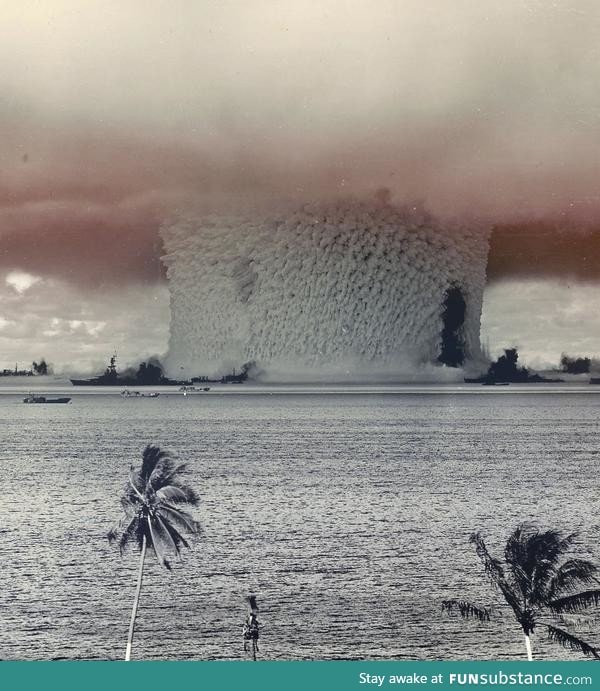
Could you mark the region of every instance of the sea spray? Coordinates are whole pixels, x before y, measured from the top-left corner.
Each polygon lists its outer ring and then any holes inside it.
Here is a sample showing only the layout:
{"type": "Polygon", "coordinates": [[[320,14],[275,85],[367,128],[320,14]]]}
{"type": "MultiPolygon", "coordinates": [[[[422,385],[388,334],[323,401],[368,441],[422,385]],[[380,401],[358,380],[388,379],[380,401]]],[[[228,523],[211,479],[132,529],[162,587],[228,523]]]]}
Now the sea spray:
{"type": "Polygon", "coordinates": [[[336,203],[307,205],[291,213],[240,216],[183,214],[162,228],[171,304],[171,328],[167,370],[170,376],[219,375],[252,360],[265,380],[297,381],[327,379],[358,381],[371,378],[400,377],[409,371],[437,363],[441,350],[444,304],[448,291],[459,288],[466,306],[460,337],[466,360],[481,358],[479,331],[489,238],[487,229],[454,223],[442,224],[417,205],[397,207],[380,200],[376,202],[345,201],[336,203]]]}

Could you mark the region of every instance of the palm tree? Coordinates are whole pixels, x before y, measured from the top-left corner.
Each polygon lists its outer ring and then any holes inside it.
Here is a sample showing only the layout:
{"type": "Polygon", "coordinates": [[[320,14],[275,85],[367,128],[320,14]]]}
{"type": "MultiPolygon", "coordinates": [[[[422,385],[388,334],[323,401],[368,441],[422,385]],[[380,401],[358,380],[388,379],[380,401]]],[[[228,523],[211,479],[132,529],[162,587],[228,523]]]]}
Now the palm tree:
{"type": "MultiPolygon", "coordinates": [[[[524,523],[518,526],[507,540],[503,562],[491,556],[480,533],[473,534],[470,539],[492,583],[500,592],[510,607],[524,634],[528,660],[533,660],[530,637],[537,625],[545,627],[550,639],[566,647],[600,659],[596,649],[581,639],[554,625],[559,614],[577,612],[600,603],[600,589],[588,587],[592,583],[597,585],[596,575],[599,569],[588,560],[565,557],[576,537],[576,533],[565,536],[556,530],[541,531],[534,525],[524,523]]],[[[464,618],[473,618],[483,621],[490,621],[490,610],[459,599],[453,599],[442,602],[442,609],[449,612],[456,611],[464,618]]]]}
{"type": "Polygon", "coordinates": [[[181,545],[190,547],[181,532],[197,533],[200,529],[199,523],[188,513],[182,509],[181,505],[197,506],[200,500],[194,491],[180,480],[180,476],[185,470],[186,465],[177,465],[169,453],[149,444],[143,452],[141,468],[137,471],[132,467],[121,500],[125,516],[108,534],[109,543],[118,542],[121,554],[133,540],[140,549],[140,558],[137,584],[130,623],[125,658],[126,662],[130,660],[133,637],[143,578],[144,562],[147,549],[153,550],[160,564],[170,570],[170,556],[180,556],[181,545]]]}
{"type": "Polygon", "coordinates": [[[259,610],[256,595],[250,594],[246,599],[250,608],[250,612],[246,618],[243,629],[244,641],[244,651],[248,653],[248,642],[250,641],[252,656],[254,662],[257,659],[256,654],[258,650],[258,646],[259,632],[261,625],[257,618],[259,610]]]}

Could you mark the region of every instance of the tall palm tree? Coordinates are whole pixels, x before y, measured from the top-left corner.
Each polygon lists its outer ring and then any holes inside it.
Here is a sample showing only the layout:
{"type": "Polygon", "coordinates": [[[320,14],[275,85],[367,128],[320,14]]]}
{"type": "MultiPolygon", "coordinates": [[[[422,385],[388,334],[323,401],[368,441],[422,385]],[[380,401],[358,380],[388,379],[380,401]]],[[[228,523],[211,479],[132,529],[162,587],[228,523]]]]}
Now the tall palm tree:
{"type": "MultiPolygon", "coordinates": [[[[555,625],[559,614],[579,612],[600,603],[600,589],[588,587],[592,584],[597,585],[596,575],[599,569],[588,560],[565,557],[576,537],[576,533],[565,536],[556,530],[541,531],[534,525],[525,523],[518,526],[507,540],[503,562],[491,556],[480,533],[473,534],[470,539],[492,583],[500,592],[510,607],[523,631],[528,659],[533,660],[530,637],[536,626],[545,627],[550,639],[566,647],[600,659],[597,650],[589,644],[555,625]]],[[[453,599],[442,602],[442,609],[450,612],[457,611],[463,618],[473,618],[483,621],[490,621],[490,610],[459,599],[453,599]]]]}
{"type": "Polygon", "coordinates": [[[181,509],[182,505],[197,506],[200,500],[194,491],[179,479],[186,466],[176,464],[171,456],[157,446],[148,445],[143,452],[141,468],[137,470],[132,467],[120,501],[125,514],[119,523],[108,534],[109,543],[118,542],[121,553],[134,541],[140,549],[140,558],[137,584],[130,623],[125,658],[126,662],[130,660],[133,637],[143,578],[144,563],[147,549],[153,550],[160,564],[170,570],[170,558],[179,556],[181,546],[190,547],[181,532],[197,533],[200,529],[199,523],[188,513],[181,509]]]}

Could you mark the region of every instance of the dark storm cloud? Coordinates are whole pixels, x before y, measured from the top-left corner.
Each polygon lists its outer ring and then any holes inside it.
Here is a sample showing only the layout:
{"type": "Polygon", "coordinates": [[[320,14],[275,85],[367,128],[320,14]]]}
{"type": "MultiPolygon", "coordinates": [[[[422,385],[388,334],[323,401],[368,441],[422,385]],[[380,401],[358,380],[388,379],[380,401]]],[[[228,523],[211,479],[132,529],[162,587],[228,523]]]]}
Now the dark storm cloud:
{"type": "MultiPolygon", "coordinates": [[[[0,38],[0,133],[2,156],[0,184],[0,268],[53,274],[82,285],[159,279],[157,229],[164,216],[187,204],[269,203],[280,198],[307,199],[330,195],[369,194],[380,185],[390,187],[397,202],[421,197],[438,213],[480,215],[502,225],[522,223],[519,233],[528,234],[531,218],[590,222],[600,217],[600,94],[598,83],[600,7],[592,0],[547,3],[540,0],[428,2],[407,1],[241,2],[81,2],[57,0],[46,5],[25,0],[5,9],[0,38]]],[[[512,265],[501,241],[494,240],[502,258],[491,264],[492,274],[520,272],[526,256],[537,256],[540,270],[563,271],[560,261],[531,247],[512,265]]],[[[569,262],[578,263],[576,241],[569,262]]]]}

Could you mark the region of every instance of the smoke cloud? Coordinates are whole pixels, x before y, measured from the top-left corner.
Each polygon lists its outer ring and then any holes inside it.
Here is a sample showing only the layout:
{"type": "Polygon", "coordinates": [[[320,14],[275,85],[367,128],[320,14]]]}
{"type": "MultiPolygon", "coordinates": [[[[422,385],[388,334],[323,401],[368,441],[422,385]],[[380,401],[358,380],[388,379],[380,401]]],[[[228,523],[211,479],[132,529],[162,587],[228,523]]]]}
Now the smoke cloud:
{"type": "Polygon", "coordinates": [[[159,280],[156,244],[159,221],[191,200],[228,208],[232,202],[310,201],[332,196],[367,195],[383,184],[391,189],[397,202],[422,198],[434,213],[481,216],[497,223],[519,223],[539,218],[587,222],[599,219],[600,93],[597,88],[599,6],[593,0],[481,2],[354,1],[296,2],[209,2],[83,3],[59,1],[46,5],[27,1],[5,8],[0,45],[2,176],[0,180],[0,257],[5,266],[37,271],[42,264],[74,281],[84,282],[89,269],[95,281],[159,280]]]}

